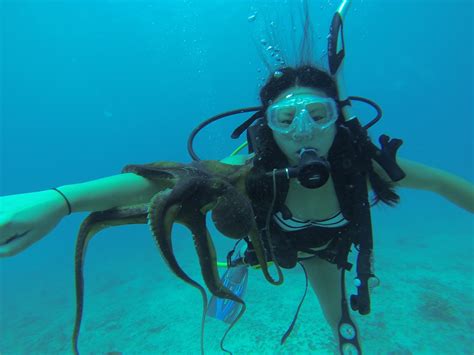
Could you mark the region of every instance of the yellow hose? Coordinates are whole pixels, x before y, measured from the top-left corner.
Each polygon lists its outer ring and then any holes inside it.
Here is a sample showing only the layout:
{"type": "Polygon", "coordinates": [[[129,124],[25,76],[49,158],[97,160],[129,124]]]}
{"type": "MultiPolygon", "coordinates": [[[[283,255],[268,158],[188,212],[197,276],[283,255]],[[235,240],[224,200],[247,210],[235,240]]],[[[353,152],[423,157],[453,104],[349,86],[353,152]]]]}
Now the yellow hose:
{"type": "Polygon", "coordinates": [[[248,146],[248,142],[246,141],[243,143],[230,154],[230,156],[234,156],[238,154],[241,150],[248,146]]]}

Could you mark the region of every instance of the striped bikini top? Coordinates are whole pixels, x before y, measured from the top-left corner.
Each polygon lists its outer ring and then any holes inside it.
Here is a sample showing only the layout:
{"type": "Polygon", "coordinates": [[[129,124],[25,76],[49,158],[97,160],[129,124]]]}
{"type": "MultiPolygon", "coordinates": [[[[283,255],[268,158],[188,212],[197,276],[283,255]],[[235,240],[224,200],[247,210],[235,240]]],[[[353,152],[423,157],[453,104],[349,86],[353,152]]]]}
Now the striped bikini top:
{"type": "MultiPolygon", "coordinates": [[[[343,215],[341,211],[329,218],[321,220],[304,220],[293,217],[287,206],[282,206],[281,210],[275,213],[272,221],[274,237],[282,238],[288,242],[299,251],[304,251],[310,249],[313,251],[325,249],[335,237],[344,235],[348,232],[352,225],[343,215]]],[[[303,256],[300,252],[298,256],[303,256]]]]}
{"type": "Polygon", "coordinates": [[[280,210],[279,212],[275,213],[273,218],[276,223],[283,231],[288,232],[295,232],[314,227],[327,228],[337,228],[342,227],[349,223],[349,221],[343,217],[341,210],[333,216],[329,218],[321,220],[303,220],[296,218],[292,216],[284,216],[280,210]]]}

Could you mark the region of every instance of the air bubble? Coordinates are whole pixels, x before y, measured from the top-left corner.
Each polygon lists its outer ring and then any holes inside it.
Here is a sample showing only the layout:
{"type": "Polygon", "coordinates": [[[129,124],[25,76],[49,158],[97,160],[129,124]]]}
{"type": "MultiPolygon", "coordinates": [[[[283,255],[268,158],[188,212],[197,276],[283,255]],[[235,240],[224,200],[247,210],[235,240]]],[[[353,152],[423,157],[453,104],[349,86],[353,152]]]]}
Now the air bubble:
{"type": "Polygon", "coordinates": [[[257,16],[256,13],[254,14],[249,16],[248,18],[248,22],[253,22],[255,21],[257,16]]]}
{"type": "Polygon", "coordinates": [[[275,78],[279,78],[283,76],[283,72],[282,72],[278,70],[276,71],[275,71],[273,75],[275,78]]]}

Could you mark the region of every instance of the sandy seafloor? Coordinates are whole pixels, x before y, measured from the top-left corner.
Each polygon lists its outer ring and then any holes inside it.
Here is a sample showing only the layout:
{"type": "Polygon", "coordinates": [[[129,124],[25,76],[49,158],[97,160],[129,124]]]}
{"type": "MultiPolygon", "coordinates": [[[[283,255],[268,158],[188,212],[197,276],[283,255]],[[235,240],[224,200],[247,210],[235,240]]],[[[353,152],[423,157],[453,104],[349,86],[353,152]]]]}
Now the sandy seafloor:
{"type": "MultiPolygon", "coordinates": [[[[433,215],[405,224],[402,219],[410,209],[402,205],[399,210],[375,209],[376,255],[376,272],[382,283],[372,294],[372,313],[368,316],[355,316],[361,331],[365,354],[473,354],[473,254],[472,229],[464,233],[454,226],[450,234],[436,223],[431,223],[437,230],[431,228],[429,222],[433,215]]],[[[86,302],[79,346],[82,354],[198,354],[202,303],[198,291],[174,277],[168,272],[150,238],[148,247],[133,247],[134,238],[148,238],[148,230],[143,225],[107,231],[91,242],[87,257],[86,274],[86,302]],[[135,237],[119,237],[127,228],[136,233],[135,237]],[[114,239],[126,248],[115,249],[110,244],[114,239]]],[[[248,310],[226,339],[226,347],[235,354],[333,354],[335,345],[331,332],[324,320],[312,290],[308,294],[295,329],[284,346],[280,346],[280,339],[290,324],[304,288],[304,277],[299,268],[285,271],[285,284],[278,287],[270,285],[257,270],[251,270],[246,298],[248,310]]],[[[25,280],[19,280],[16,301],[5,305],[0,346],[2,355],[27,354],[71,354],[70,339],[74,318],[73,274],[67,276],[64,271],[35,266],[25,272],[25,280]]],[[[184,229],[177,229],[175,233],[177,256],[187,272],[199,279],[192,244],[184,229]]],[[[209,318],[206,323],[205,348],[207,354],[220,354],[219,341],[226,328],[225,323],[209,318]]],[[[448,220],[454,225],[469,225],[470,215],[455,208],[442,204],[448,212],[448,220]]],[[[69,226],[66,222],[55,233],[61,235],[69,226]]],[[[422,193],[411,198],[427,196],[422,193]]]]}
{"type": "MultiPolygon", "coordinates": [[[[10,1],[21,6],[4,19],[8,25],[9,85],[4,126],[6,134],[0,137],[5,194],[22,193],[117,174],[126,163],[144,163],[159,159],[189,161],[184,146],[189,131],[203,118],[225,110],[256,104],[259,61],[253,45],[239,24],[247,24],[248,8],[239,12],[221,11],[229,16],[211,16],[217,13],[214,2],[206,8],[197,0],[194,7],[163,12],[161,7],[131,6],[142,2],[111,2],[95,15],[84,5],[96,2],[59,2],[50,9],[40,2],[25,10],[23,2],[10,1]]],[[[346,68],[350,94],[366,96],[377,101],[384,108],[384,121],[370,130],[374,140],[382,133],[405,139],[402,156],[472,179],[472,7],[469,2],[419,2],[387,1],[382,3],[361,1],[347,27],[346,37],[350,53],[346,68]]],[[[474,219],[468,213],[430,192],[401,191],[402,201],[398,208],[374,208],[376,273],[382,284],[373,293],[371,315],[356,317],[365,354],[474,354],[474,219]]],[[[86,286],[84,317],[79,342],[80,354],[199,354],[202,302],[198,291],[172,275],[164,264],[146,226],[135,226],[104,231],[90,242],[85,269],[86,286]]],[[[74,237],[85,212],[65,218],[51,234],[15,257],[0,260],[0,355],[70,354],[75,302],[73,263],[74,237]]],[[[336,345],[311,289],[294,330],[284,346],[279,342],[292,320],[305,284],[302,272],[297,268],[285,271],[285,284],[276,288],[265,281],[260,272],[252,269],[246,299],[248,312],[227,337],[226,347],[235,354],[332,354],[336,345]]],[[[194,248],[190,236],[182,229],[177,229],[174,238],[178,259],[188,273],[200,281],[194,248]]],[[[227,326],[213,319],[206,320],[205,347],[207,354],[222,354],[218,344],[227,326]]],[[[212,135],[212,129],[204,134],[206,155],[228,155],[228,134],[212,135]]],[[[331,16],[318,12],[320,35],[324,41],[331,16]]],[[[222,239],[216,236],[221,261],[226,253],[222,239]]],[[[363,116],[366,123],[372,113],[363,116]]]]}

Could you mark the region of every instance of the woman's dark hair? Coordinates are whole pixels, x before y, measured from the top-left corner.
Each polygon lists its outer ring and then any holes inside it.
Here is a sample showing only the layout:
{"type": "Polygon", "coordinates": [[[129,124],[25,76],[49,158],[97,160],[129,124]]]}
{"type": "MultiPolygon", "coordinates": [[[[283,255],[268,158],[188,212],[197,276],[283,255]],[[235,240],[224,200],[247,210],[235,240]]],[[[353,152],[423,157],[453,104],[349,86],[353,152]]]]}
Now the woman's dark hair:
{"type": "MultiPolygon", "coordinates": [[[[287,167],[289,163],[286,157],[274,141],[272,131],[265,122],[261,122],[258,136],[259,142],[252,172],[249,176],[247,183],[247,189],[252,199],[262,202],[261,206],[263,211],[267,208],[273,196],[272,182],[264,173],[274,170],[287,167]]],[[[339,97],[336,83],[328,73],[311,65],[303,65],[295,68],[286,67],[276,70],[269,78],[260,92],[260,99],[264,110],[283,92],[295,86],[314,88],[323,92],[338,101],[339,97]]],[[[383,180],[374,170],[370,158],[366,158],[366,167],[369,180],[375,193],[374,203],[381,201],[388,205],[393,206],[399,201],[399,197],[393,190],[392,184],[383,180]]],[[[278,189],[275,206],[277,209],[285,202],[288,189],[288,181],[282,178],[277,181],[278,189]]],[[[328,159],[330,163],[332,158],[339,154],[337,152],[346,148],[336,146],[342,144],[354,144],[352,139],[335,139],[334,143],[329,152],[328,159]]],[[[347,132],[341,112],[337,124],[339,136],[342,130],[341,126],[347,132]]],[[[357,150],[364,152],[363,147],[353,147],[357,150]]]]}
{"type": "Polygon", "coordinates": [[[313,66],[309,65],[304,65],[296,68],[286,67],[277,70],[271,75],[266,83],[260,91],[260,99],[263,107],[266,109],[271,103],[275,99],[284,91],[296,86],[309,87],[323,91],[328,96],[338,101],[339,97],[336,83],[328,73],[313,66]]]}

